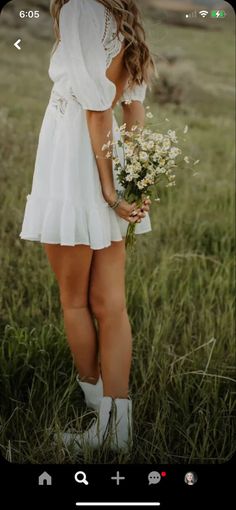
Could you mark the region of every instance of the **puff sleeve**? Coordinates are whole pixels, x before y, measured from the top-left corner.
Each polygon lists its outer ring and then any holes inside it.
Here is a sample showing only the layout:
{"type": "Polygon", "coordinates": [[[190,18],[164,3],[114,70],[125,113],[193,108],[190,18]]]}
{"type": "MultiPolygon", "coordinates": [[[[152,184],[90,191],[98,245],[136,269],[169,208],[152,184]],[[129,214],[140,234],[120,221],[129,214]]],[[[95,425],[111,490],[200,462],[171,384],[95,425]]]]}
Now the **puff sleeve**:
{"type": "Polygon", "coordinates": [[[128,101],[129,102],[135,101],[139,101],[142,103],[144,102],[146,95],[147,85],[144,81],[141,85],[136,84],[131,88],[130,86],[126,88],[121,98],[120,99],[120,103],[128,101]]]}
{"type": "Polygon", "coordinates": [[[104,6],[93,0],[70,0],[68,3],[64,4],[60,12],[60,27],[61,45],[65,62],[66,69],[73,93],[79,102],[85,110],[103,111],[110,108],[116,94],[116,85],[106,77],[106,56],[104,47],[102,41],[103,34],[105,29],[105,23],[104,6]]]}

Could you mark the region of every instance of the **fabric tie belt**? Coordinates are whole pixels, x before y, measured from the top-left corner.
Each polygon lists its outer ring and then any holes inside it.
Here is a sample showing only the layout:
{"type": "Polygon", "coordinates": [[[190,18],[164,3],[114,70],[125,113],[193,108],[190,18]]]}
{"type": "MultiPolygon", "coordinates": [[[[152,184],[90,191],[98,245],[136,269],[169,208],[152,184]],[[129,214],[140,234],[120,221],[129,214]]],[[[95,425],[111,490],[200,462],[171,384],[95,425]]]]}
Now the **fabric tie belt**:
{"type": "Polygon", "coordinates": [[[50,98],[49,103],[54,107],[62,114],[64,114],[69,101],[73,101],[81,108],[83,107],[82,106],[79,102],[74,93],[70,90],[68,95],[63,96],[55,90],[53,88],[50,98]]]}

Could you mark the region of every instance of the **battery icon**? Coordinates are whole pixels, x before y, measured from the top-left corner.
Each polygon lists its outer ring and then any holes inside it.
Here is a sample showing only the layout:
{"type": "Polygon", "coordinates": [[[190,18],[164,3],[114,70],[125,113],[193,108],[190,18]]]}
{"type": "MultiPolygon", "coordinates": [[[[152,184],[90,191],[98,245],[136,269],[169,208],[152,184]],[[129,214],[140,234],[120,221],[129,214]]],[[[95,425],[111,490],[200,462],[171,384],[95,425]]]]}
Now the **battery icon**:
{"type": "Polygon", "coordinates": [[[220,18],[225,17],[225,11],[223,10],[215,10],[211,11],[211,17],[216,18],[220,18]]]}

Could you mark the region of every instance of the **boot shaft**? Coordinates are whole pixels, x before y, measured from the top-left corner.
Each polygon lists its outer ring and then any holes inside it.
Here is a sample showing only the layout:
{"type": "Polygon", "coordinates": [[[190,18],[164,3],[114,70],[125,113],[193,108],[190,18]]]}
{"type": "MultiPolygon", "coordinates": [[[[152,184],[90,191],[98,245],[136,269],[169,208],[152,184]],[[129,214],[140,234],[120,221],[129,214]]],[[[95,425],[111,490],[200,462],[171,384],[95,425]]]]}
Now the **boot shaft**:
{"type": "Polygon", "coordinates": [[[128,450],[132,443],[132,401],[129,399],[110,399],[110,416],[109,423],[107,428],[108,434],[104,439],[109,443],[109,447],[113,450],[128,450]]]}
{"type": "Polygon", "coordinates": [[[100,375],[100,377],[95,385],[90,383],[84,382],[83,382],[79,379],[79,375],[77,375],[76,379],[84,394],[85,400],[87,407],[91,408],[97,411],[99,410],[99,408],[103,395],[103,383],[100,375]]]}

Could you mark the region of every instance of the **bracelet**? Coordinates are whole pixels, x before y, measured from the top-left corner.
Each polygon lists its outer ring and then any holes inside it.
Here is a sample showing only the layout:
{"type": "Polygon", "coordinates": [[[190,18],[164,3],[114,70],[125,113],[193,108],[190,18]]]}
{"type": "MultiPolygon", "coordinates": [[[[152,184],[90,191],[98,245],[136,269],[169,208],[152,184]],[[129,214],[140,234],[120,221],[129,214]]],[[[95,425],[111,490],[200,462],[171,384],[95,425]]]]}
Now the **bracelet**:
{"type": "Polygon", "coordinates": [[[124,197],[124,191],[122,190],[115,190],[116,192],[117,197],[114,203],[113,204],[109,204],[108,202],[108,205],[113,209],[115,209],[123,199],[124,197]]]}
{"type": "Polygon", "coordinates": [[[111,206],[109,203],[109,206],[113,209],[115,209],[119,204],[122,200],[121,196],[120,198],[119,196],[118,198],[111,206]]]}

